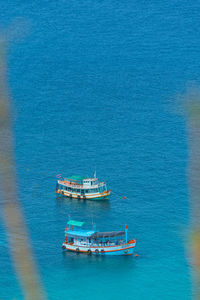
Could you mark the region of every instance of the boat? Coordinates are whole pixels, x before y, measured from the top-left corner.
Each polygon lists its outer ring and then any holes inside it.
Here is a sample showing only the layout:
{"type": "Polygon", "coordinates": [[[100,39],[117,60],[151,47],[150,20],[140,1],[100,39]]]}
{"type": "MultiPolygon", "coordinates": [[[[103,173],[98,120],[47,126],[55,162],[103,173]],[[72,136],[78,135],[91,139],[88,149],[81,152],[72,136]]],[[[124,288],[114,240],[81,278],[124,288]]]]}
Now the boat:
{"type": "Polygon", "coordinates": [[[61,194],[65,196],[71,198],[80,199],[87,200],[85,199],[92,200],[102,200],[107,199],[111,192],[111,190],[107,190],[107,187],[105,182],[100,182],[96,177],[96,173],[95,171],[94,178],[90,178],[82,176],[76,175],[63,179],[59,179],[57,182],[56,189],[56,193],[61,194]]]}
{"type": "Polygon", "coordinates": [[[84,253],[90,255],[94,254],[95,255],[132,255],[136,244],[136,239],[128,240],[128,232],[127,225],[125,225],[125,231],[98,232],[94,227],[92,230],[82,229],[84,222],[77,221],[73,220],[69,220],[66,227],[65,232],[65,240],[62,245],[63,250],[72,251],[78,253],[84,253]]]}

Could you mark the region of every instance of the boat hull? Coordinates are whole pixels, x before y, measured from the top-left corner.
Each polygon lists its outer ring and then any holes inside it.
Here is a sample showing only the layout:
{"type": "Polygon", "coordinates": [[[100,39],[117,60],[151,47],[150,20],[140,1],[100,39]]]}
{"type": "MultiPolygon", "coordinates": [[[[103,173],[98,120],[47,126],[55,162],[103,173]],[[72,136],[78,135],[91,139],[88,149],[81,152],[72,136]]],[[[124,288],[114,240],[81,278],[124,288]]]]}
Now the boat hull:
{"type": "Polygon", "coordinates": [[[97,195],[79,195],[71,193],[71,194],[66,192],[66,191],[59,189],[55,191],[57,192],[55,193],[60,194],[66,197],[71,199],[86,200],[104,200],[108,199],[109,194],[110,196],[110,191],[104,192],[105,193],[100,193],[97,195]]]}
{"type": "Polygon", "coordinates": [[[73,252],[80,253],[99,255],[132,255],[133,253],[136,242],[130,243],[129,241],[129,243],[117,246],[115,245],[116,246],[97,247],[90,247],[78,245],[71,245],[67,243],[63,243],[62,247],[64,251],[65,250],[71,251],[73,252]]]}

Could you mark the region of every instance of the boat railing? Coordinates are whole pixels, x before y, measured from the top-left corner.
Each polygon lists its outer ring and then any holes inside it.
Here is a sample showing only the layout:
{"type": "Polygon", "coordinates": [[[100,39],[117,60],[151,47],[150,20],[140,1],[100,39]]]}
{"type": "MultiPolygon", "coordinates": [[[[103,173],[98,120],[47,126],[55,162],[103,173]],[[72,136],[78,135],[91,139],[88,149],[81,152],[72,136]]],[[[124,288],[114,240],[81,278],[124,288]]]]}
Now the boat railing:
{"type": "Polygon", "coordinates": [[[66,244],[71,245],[75,244],[73,243],[75,242],[66,242],[66,244]]]}
{"type": "Polygon", "coordinates": [[[87,246],[87,242],[81,242],[77,243],[77,245],[83,246],[87,246]]]}
{"type": "Polygon", "coordinates": [[[109,242],[109,241],[107,242],[91,243],[90,246],[93,247],[105,247],[116,246],[120,246],[124,244],[125,242],[126,241],[122,241],[116,242],[118,241],[114,242],[109,242]]]}
{"type": "Polygon", "coordinates": [[[95,188],[93,189],[103,186],[105,186],[106,183],[104,182],[99,182],[99,183],[95,185],[91,185],[90,187],[90,185],[76,184],[63,180],[64,181],[60,181],[58,182],[68,187],[71,187],[79,189],[91,189],[95,188]]]}
{"type": "Polygon", "coordinates": [[[98,248],[115,247],[120,247],[118,246],[124,247],[125,245],[132,244],[136,242],[136,240],[131,240],[126,243],[125,242],[124,240],[117,243],[118,242],[111,242],[95,243],[79,242],[78,243],[70,242],[64,242],[68,245],[80,246],[87,247],[98,248]]]}

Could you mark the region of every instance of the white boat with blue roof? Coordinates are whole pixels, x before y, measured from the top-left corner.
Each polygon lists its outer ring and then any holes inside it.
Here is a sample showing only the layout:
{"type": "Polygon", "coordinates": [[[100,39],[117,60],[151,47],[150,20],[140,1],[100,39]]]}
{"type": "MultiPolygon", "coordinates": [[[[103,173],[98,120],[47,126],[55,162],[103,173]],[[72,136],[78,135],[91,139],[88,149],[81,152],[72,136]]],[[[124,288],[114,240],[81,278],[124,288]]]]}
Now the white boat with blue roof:
{"type": "Polygon", "coordinates": [[[84,222],[69,220],[66,227],[65,232],[65,240],[62,245],[63,250],[72,251],[78,253],[84,253],[90,255],[94,254],[95,255],[132,255],[136,244],[136,239],[128,240],[128,230],[125,224],[125,231],[121,231],[99,232],[94,228],[91,230],[83,229],[84,222]]]}

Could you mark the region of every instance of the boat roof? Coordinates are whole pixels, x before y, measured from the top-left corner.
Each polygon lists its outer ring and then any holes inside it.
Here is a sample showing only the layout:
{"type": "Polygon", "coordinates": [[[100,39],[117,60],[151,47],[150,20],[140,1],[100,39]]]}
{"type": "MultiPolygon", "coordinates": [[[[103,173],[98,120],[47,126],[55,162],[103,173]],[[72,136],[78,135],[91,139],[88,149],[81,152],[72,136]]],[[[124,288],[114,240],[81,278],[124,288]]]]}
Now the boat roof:
{"type": "Polygon", "coordinates": [[[75,237],[82,237],[99,238],[112,237],[121,236],[125,235],[125,231],[121,231],[103,232],[97,232],[89,230],[85,230],[79,229],[81,230],[68,230],[66,234],[75,237]]]}
{"type": "Polygon", "coordinates": [[[73,175],[64,179],[66,180],[78,182],[81,182],[85,180],[91,181],[95,181],[99,180],[95,177],[96,178],[91,178],[87,176],[73,175]]]}
{"type": "Polygon", "coordinates": [[[74,175],[71,176],[67,178],[67,179],[75,181],[81,181],[89,177],[86,176],[74,175]]]}
{"type": "Polygon", "coordinates": [[[83,224],[86,222],[82,222],[73,220],[69,220],[67,224],[70,225],[76,226],[80,227],[84,225],[83,224]]]}
{"type": "Polygon", "coordinates": [[[91,237],[95,232],[96,231],[87,230],[83,230],[79,229],[81,230],[69,230],[67,231],[67,235],[69,235],[75,237],[91,237]]]}
{"type": "Polygon", "coordinates": [[[112,237],[125,235],[125,231],[112,231],[110,232],[96,232],[90,237],[93,238],[97,238],[112,237]]]}

